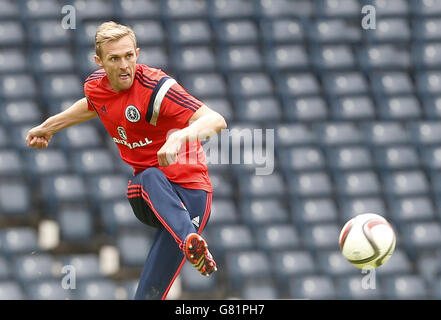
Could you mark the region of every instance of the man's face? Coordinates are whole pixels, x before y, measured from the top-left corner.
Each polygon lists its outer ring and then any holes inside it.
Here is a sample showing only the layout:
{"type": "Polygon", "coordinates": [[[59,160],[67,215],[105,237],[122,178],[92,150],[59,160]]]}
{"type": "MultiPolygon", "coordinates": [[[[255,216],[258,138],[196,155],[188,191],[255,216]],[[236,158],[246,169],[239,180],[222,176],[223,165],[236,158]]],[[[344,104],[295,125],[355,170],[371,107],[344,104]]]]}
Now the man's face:
{"type": "Polygon", "coordinates": [[[95,55],[95,60],[98,65],[104,69],[114,90],[117,91],[129,89],[132,85],[134,80],[136,68],[136,61],[139,55],[139,48],[135,48],[133,41],[128,35],[117,40],[104,43],[101,47],[101,57],[95,55]]]}

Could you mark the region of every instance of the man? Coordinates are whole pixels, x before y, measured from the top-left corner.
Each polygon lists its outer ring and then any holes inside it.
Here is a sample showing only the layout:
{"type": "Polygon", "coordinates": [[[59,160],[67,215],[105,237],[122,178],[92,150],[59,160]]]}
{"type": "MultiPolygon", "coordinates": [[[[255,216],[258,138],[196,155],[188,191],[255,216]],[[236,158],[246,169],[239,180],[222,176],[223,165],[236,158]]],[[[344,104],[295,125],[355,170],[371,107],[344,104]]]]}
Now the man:
{"type": "Polygon", "coordinates": [[[28,146],[39,149],[47,147],[53,135],[64,128],[98,117],[118,147],[121,158],[134,169],[134,177],[129,181],[127,196],[136,217],[145,224],[159,229],[142,271],[134,299],[164,299],[187,258],[204,276],[216,271],[216,264],[208,249],[207,243],[200,235],[206,225],[211,209],[212,189],[205,160],[205,156],[200,141],[220,132],[226,125],[224,118],[190,95],[173,79],[160,70],[136,63],[140,50],[136,45],[136,36],[130,28],[113,22],[106,22],[99,27],[95,37],[95,63],[102,68],[89,76],[84,83],[85,98],[79,100],[66,110],[49,118],[40,125],[31,129],[26,138],[28,146]]]}

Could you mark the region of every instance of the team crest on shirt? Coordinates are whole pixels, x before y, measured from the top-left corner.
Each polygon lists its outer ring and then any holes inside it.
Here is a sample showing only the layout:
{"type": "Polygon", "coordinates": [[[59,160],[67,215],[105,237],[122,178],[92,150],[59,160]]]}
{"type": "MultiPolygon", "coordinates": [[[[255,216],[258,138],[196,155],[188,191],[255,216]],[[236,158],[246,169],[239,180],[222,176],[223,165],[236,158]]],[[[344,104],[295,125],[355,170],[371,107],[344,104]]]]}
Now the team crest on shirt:
{"type": "Polygon", "coordinates": [[[126,119],[134,123],[139,121],[141,117],[139,110],[133,105],[128,105],[125,111],[125,113],[126,119]]]}
{"type": "Polygon", "coordinates": [[[124,140],[128,139],[127,138],[127,135],[125,130],[122,126],[118,126],[120,127],[117,127],[117,130],[120,137],[124,140]]]}

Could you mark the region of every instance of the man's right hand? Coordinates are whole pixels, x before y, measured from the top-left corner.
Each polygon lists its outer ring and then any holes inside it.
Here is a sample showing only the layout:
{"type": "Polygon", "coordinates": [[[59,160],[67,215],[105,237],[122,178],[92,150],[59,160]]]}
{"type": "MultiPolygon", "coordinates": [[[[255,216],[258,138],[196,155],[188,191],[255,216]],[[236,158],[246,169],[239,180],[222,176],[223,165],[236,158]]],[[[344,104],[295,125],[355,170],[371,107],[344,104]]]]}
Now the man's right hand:
{"type": "Polygon", "coordinates": [[[26,140],[27,146],[32,147],[38,149],[42,149],[47,148],[50,141],[52,137],[52,134],[48,133],[47,130],[43,129],[40,125],[29,130],[26,140]]]}

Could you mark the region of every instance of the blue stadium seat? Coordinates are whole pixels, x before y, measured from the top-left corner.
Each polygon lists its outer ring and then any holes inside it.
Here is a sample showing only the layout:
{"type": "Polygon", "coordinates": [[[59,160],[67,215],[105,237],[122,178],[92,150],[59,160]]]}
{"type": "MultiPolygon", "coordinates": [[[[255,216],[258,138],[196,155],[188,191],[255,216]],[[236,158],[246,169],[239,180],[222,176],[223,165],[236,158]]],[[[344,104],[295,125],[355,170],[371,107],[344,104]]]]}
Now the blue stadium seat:
{"type": "Polygon", "coordinates": [[[55,265],[55,261],[52,255],[45,253],[36,255],[32,254],[21,255],[14,257],[12,262],[13,270],[15,279],[24,285],[31,282],[46,280],[52,279],[57,276],[54,266],[55,265]]]}
{"type": "Polygon", "coordinates": [[[285,72],[290,71],[306,71],[308,68],[310,63],[309,62],[308,54],[304,47],[300,45],[284,44],[268,48],[265,53],[266,64],[272,72],[277,72],[281,71],[285,72]]]}
{"type": "Polygon", "coordinates": [[[441,18],[437,17],[432,18],[422,19],[416,19],[413,28],[412,27],[413,38],[419,41],[426,41],[441,40],[441,36],[438,31],[441,26],[441,18]]]}
{"type": "Polygon", "coordinates": [[[336,183],[337,193],[342,196],[349,196],[353,197],[358,196],[373,196],[380,195],[382,191],[381,183],[375,171],[371,170],[367,170],[363,171],[339,173],[335,173],[335,179],[336,183]]]}
{"type": "Polygon", "coordinates": [[[2,20],[0,23],[0,27],[2,31],[0,38],[0,46],[9,48],[14,47],[19,47],[24,45],[25,39],[25,33],[20,23],[15,21],[6,21],[2,20]]]}
{"type": "Polygon", "coordinates": [[[19,254],[30,254],[33,252],[38,250],[38,243],[37,234],[36,230],[30,227],[11,227],[2,229],[0,235],[1,245],[0,249],[2,253],[8,256],[19,254]]]}
{"type": "Polygon", "coordinates": [[[435,119],[439,120],[441,117],[441,97],[439,96],[425,96],[427,97],[422,97],[423,108],[424,110],[425,116],[429,119],[435,119]]]}
{"type": "MultiPolygon", "coordinates": [[[[401,247],[397,247],[393,254],[388,261],[381,266],[377,268],[377,273],[378,277],[396,275],[406,275],[411,274],[414,268],[414,263],[409,257],[406,251],[400,248],[401,247]]],[[[396,240],[400,241],[400,237],[396,240]]]]}
{"type": "Polygon", "coordinates": [[[324,224],[317,224],[305,227],[302,231],[302,237],[304,245],[310,252],[315,253],[319,251],[328,250],[339,250],[338,241],[339,236],[340,232],[340,227],[335,223],[328,223],[324,224]],[[335,239],[335,241],[331,241],[330,239],[335,239]]]}
{"type": "Polygon", "coordinates": [[[398,45],[387,43],[385,44],[372,44],[360,47],[358,51],[358,61],[362,69],[368,72],[384,70],[401,70],[409,68],[412,62],[409,52],[398,45]]]}
{"type": "Polygon", "coordinates": [[[276,43],[282,44],[285,43],[297,43],[302,41],[305,37],[304,31],[304,27],[300,21],[296,19],[292,18],[277,18],[279,19],[267,20],[262,23],[262,36],[265,42],[269,44],[276,43]]]}
{"type": "Polygon", "coordinates": [[[319,267],[321,272],[325,275],[336,278],[344,278],[359,274],[360,270],[356,268],[347,261],[342,254],[340,250],[326,250],[324,251],[320,251],[317,255],[317,263],[319,267]]]}
{"type": "Polygon", "coordinates": [[[88,253],[83,253],[81,254],[64,254],[56,260],[63,266],[70,266],[74,268],[75,272],[75,276],[77,280],[86,280],[99,278],[103,277],[100,268],[100,264],[98,256],[96,254],[88,253]]]}
{"type": "Polygon", "coordinates": [[[309,198],[298,201],[293,201],[292,205],[291,214],[292,221],[293,221],[301,228],[306,225],[320,223],[332,223],[337,222],[338,214],[336,203],[330,198],[309,198]]]}
{"type": "Polygon", "coordinates": [[[436,1],[423,1],[422,3],[414,1],[410,1],[410,7],[413,13],[420,16],[430,16],[434,15],[438,17],[441,12],[441,2],[438,0],[434,0],[436,1]]]}
{"type": "Polygon", "coordinates": [[[271,277],[271,271],[270,262],[267,255],[260,251],[248,250],[247,251],[233,252],[228,252],[225,265],[229,266],[226,272],[227,279],[229,287],[233,290],[239,291],[246,281],[268,279],[271,277]]]}
{"type": "Polygon", "coordinates": [[[258,40],[258,35],[259,35],[257,27],[253,21],[243,19],[245,20],[229,20],[218,23],[214,28],[218,43],[222,43],[228,45],[239,44],[243,45],[248,44],[255,44],[258,40]]]}
{"type": "Polygon", "coordinates": [[[96,126],[95,126],[90,122],[79,124],[80,125],[73,126],[59,132],[60,138],[59,143],[65,147],[66,151],[70,151],[73,149],[88,148],[101,147],[103,144],[101,137],[96,126]]]}
{"type": "Polygon", "coordinates": [[[205,98],[201,96],[200,96],[204,103],[211,109],[219,113],[224,117],[228,124],[230,121],[234,120],[233,105],[226,97],[210,98],[205,98]]]}
{"type": "Polygon", "coordinates": [[[95,280],[97,279],[90,279],[92,280],[78,281],[76,289],[74,293],[73,299],[78,300],[116,300],[118,296],[116,290],[117,292],[117,287],[116,283],[111,280],[105,279],[95,280]]]}
{"type": "Polygon", "coordinates": [[[414,257],[416,253],[415,250],[423,252],[432,250],[439,247],[441,243],[441,225],[437,222],[432,221],[430,222],[415,222],[406,224],[402,226],[400,234],[402,235],[402,242],[408,252],[414,257]]]}
{"type": "Polygon", "coordinates": [[[253,17],[254,13],[254,5],[253,1],[249,0],[238,1],[234,0],[213,0],[209,12],[214,18],[222,20],[227,19],[248,18],[253,17]]]}
{"type": "Polygon", "coordinates": [[[28,67],[28,61],[23,50],[19,49],[0,49],[0,61],[7,61],[7,63],[3,63],[0,67],[0,74],[6,73],[17,72],[26,72],[28,67]]]}
{"type": "Polygon", "coordinates": [[[89,194],[92,200],[97,202],[121,199],[126,199],[127,186],[128,182],[127,177],[122,174],[116,173],[114,174],[101,174],[90,178],[88,182],[89,190],[90,190],[89,194]]]}
{"type": "Polygon", "coordinates": [[[27,74],[7,74],[0,77],[0,96],[6,99],[19,99],[36,98],[37,90],[35,82],[31,75],[27,74]]]}
{"type": "Polygon", "coordinates": [[[91,21],[87,20],[79,24],[74,35],[75,39],[75,42],[77,46],[82,47],[94,48],[94,41],[96,32],[98,28],[101,23],[98,21],[91,21]]]}
{"type": "Polygon", "coordinates": [[[366,40],[373,42],[385,42],[389,43],[400,42],[406,43],[410,41],[411,37],[410,25],[407,19],[403,18],[383,18],[377,22],[375,29],[369,31],[373,31],[366,33],[366,40]]]}
{"type": "Polygon", "coordinates": [[[424,69],[428,70],[433,69],[439,69],[441,66],[441,59],[439,58],[441,54],[441,43],[428,43],[421,45],[414,45],[412,48],[412,55],[413,63],[416,68],[424,69]]]}
{"type": "Polygon", "coordinates": [[[227,85],[222,76],[218,73],[210,72],[205,73],[198,73],[186,75],[182,80],[182,84],[188,92],[196,97],[204,98],[211,97],[225,97],[227,93],[227,85]]]}
{"type": "Polygon", "coordinates": [[[44,19],[30,22],[28,28],[28,32],[31,45],[35,48],[57,46],[64,46],[66,47],[70,45],[71,39],[73,34],[70,29],[64,29],[59,19],[44,19]]]}
{"type": "Polygon", "coordinates": [[[376,161],[376,165],[379,169],[388,170],[418,169],[420,164],[419,158],[418,154],[416,150],[410,146],[393,146],[389,147],[379,147],[374,150],[374,157],[376,161]]]}
{"type": "Polygon", "coordinates": [[[34,179],[38,179],[44,176],[58,174],[67,173],[71,170],[69,168],[70,164],[67,155],[62,151],[58,149],[46,149],[44,150],[31,150],[28,152],[27,159],[28,170],[30,171],[34,179]]]}
{"type": "MultiPolygon", "coordinates": [[[[252,228],[254,227],[266,225],[269,223],[278,223],[280,224],[289,223],[289,216],[287,208],[283,204],[282,202],[274,199],[254,199],[250,200],[241,200],[241,209],[240,213],[242,220],[247,222],[245,223],[252,228]]],[[[210,220],[210,224],[213,222],[210,220]]]]}
{"type": "Polygon", "coordinates": [[[240,194],[245,197],[263,198],[276,197],[283,197],[285,194],[285,186],[282,175],[279,173],[275,172],[270,175],[256,175],[253,173],[246,174],[245,176],[239,178],[239,182],[240,194]]]}
{"type": "Polygon", "coordinates": [[[361,42],[362,36],[361,29],[359,25],[359,22],[355,23],[342,19],[337,19],[319,19],[314,22],[309,24],[308,31],[308,36],[312,42],[317,43],[326,43],[330,44],[335,43],[351,43],[355,44],[361,42]]]}
{"type": "Polygon", "coordinates": [[[36,74],[47,73],[70,73],[75,71],[75,62],[71,52],[66,48],[44,48],[39,50],[35,50],[32,56],[32,68],[36,74]]]}
{"type": "Polygon", "coordinates": [[[435,171],[441,169],[441,147],[437,146],[428,146],[421,149],[421,165],[426,169],[430,169],[428,170],[435,171]]]}
{"type": "Polygon", "coordinates": [[[364,288],[362,279],[364,275],[354,275],[345,278],[341,278],[336,280],[336,286],[338,289],[338,298],[348,300],[378,300],[382,299],[382,291],[380,287],[376,285],[375,288],[369,289],[364,288]]]}
{"type": "Polygon", "coordinates": [[[252,97],[268,95],[273,95],[273,85],[270,78],[267,74],[258,72],[260,73],[254,73],[236,74],[231,76],[229,80],[230,85],[230,89],[233,94],[240,97],[252,97]]]}
{"type": "Polygon", "coordinates": [[[174,57],[174,67],[181,72],[185,73],[188,72],[211,72],[215,71],[217,62],[215,55],[211,47],[207,46],[188,46],[180,49],[175,52],[174,57]]]}
{"type": "Polygon", "coordinates": [[[16,282],[12,280],[5,280],[0,282],[0,300],[23,300],[28,298],[25,293],[25,292],[21,286],[16,282]]]}
{"type": "Polygon", "coordinates": [[[128,20],[127,23],[133,30],[136,35],[137,45],[141,48],[150,46],[155,45],[163,45],[165,42],[166,34],[162,25],[159,21],[155,20],[147,20],[141,19],[143,20],[128,20]]]}
{"type": "Polygon", "coordinates": [[[278,161],[280,166],[287,172],[293,171],[302,172],[310,170],[321,170],[325,168],[325,158],[323,152],[319,148],[313,147],[303,146],[305,147],[292,147],[286,150],[280,150],[279,157],[278,161]]]}
{"type": "Polygon", "coordinates": [[[403,96],[401,97],[391,97],[378,99],[378,112],[380,119],[389,120],[408,120],[419,119],[422,114],[421,108],[416,96],[403,96]]]}
{"type": "Polygon", "coordinates": [[[324,99],[319,96],[315,96],[311,97],[305,97],[297,99],[291,98],[285,99],[284,106],[284,114],[287,120],[291,122],[295,122],[312,121],[316,122],[326,120],[328,116],[328,110],[327,105],[324,99]]]}
{"type": "MultiPolygon", "coordinates": [[[[96,53],[94,46],[82,47],[78,46],[76,50],[75,62],[79,71],[79,75],[81,76],[81,80],[85,80],[90,74],[94,72],[100,68],[95,62],[94,57],[96,53]]],[[[141,50],[139,58],[137,62],[139,63],[140,59],[144,56],[144,50],[141,50]]]]}
{"type": "Polygon", "coordinates": [[[207,234],[207,242],[210,243],[210,250],[215,257],[219,257],[222,261],[227,253],[236,252],[242,250],[249,250],[254,249],[255,241],[250,229],[247,225],[238,224],[236,225],[227,225],[213,226],[207,234]]]}
{"type": "Polygon", "coordinates": [[[72,157],[76,173],[81,174],[85,176],[92,174],[97,174],[110,173],[115,172],[116,168],[113,157],[110,151],[106,149],[84,149],[73,153],[72,157]]]}
{"type": "Polygon", "coordinates": [[[297,145],[308,145],[316,143],[316,131],[309,126],[303,123],[287,124],[282,124],[277,125],[275,129],[275,141],[277,146],[281,148],[286,147],[297,145]]]}
{"type": "Polygon", "coordinates": [[[0,1],[0,19],[3,20],[6,18],[18,19],[20,15],[20,4],[15,1],[11,0],[4,0],[0,1]]]}
{"type": "Polygon", "coordinates": [[[361,131],[355,123],[351,122],[326,122],[315,125],[315,127],[318,138],[319,143],[324,147],[340,146],[347,145],[359,145],[364,139],[361,131]]]}
{"type": "Polygon", "coordinates": [[[235,45],[233,46],[225,47],[219,54],[218,60],[221,65],[222,71],[226,72],[236,72],[245,71],[252,72],[261,70],[263,66],[263,58],[260,52],[256,46],[248,45],[235,45]]]}
{"type": "Polygon", "coordinates": [[[396,0],[392,1],[378,0],[372,0],[372,5],[376,6],[375,7],[380,9],[381,10],[377,10],[377,15],[380,16],[407,16],[410,10],[410,6],[406,0],[396,0]]]}
{"type": "Polygon", "coordinates": [[[374,73],[371,77],[371,86],[374,93],[378,96],[386,95],[387,96],[391,95],[406,94],[412,94],[414,91],[413,83],[408,73],[400,71],[390,71],[392,72],[374,73]]]}
{"type": "Polygon", "coordinates": [[[352,218],[359,214],[368,212],[372,212],[380,214],[383,216],[387,216],[386,205],[383,199],[379,196],[377,197],[351,197],[343,198],[345,197],[339,199],[339,205],[341,209],[340,214],[340,219],[341,223],[345,223],[352,218]]]}
{"type": "Polygon", "coordinates": [[[14,181],[10,181],[6,183],[4,182],[0,184],[0,212],[3,217],[12,218],[30,218],[33,213],[33,206],[32,193],[29,188],[29,186],[24,183],[19,181],[15,182],[14,181]]]}
{"type": "Polygon", "coordinates": [[[6,102],[4,106],[4,110],[2,122],[6,125],[14,126],[29,123],[39,123],[42,119],[42,115],[37,103],[33,100],[28,99],[24,100],[15,100],[6,102]]]}
{"type": "Polygon", "coordinates": [[[5,143],[6,146],[10,146],[9,145],[15,149],[20,152],[26,150],[28,152],[29,148],[26,143],[26,139],[28,132],[34,125],[28,123],[28,124],[21,125],[17,125],[13,127],[5,126],[6,131],[7,130],[8,134],[3,135],[5,136],[3,137],[11,140],[5,143]]]}
{"type": "Polygon", "coordinates": [[[288,179],[289,191],[292,197],[300,197],[327,196],[331,195],[333,191],[333,187],[330,176],[326,171],[315,171],[310,173],[300,173],[293,176],[288,179]]]}
{"type": "Polygon", "coordinates": [[[276,123],[281,121],[282,115],[281,107],[278,100],[273,96],[263,96],[258,98],[251,97],[246,99],[236,99],[236,114],[235,118],[241,121],[248,121],[258,123],[276,123]]]}
{"type": "Polygon", "coordinates": [[[57,213],[57,217],[56,219],[59,225],[60,229],[60,237],[62,241],[66,241],[67,243],[80,244],[89,244],[94,234],[94,226],[92,214],[90,211],[84,208],[79,208],[67,207],[65,208],[61,208],[57,213]]]}
{"type": "Polygon", "coordinates": [[[63,98],[70,97],[78,99],[84,97],[83,84],[80,79],[76,74],[64,74],[58,75],[47,76],[43,79],[42,84],[43,95],[48,99],[54,98],[57,99],[63,98]]]}
{"type": "Polygon", "coordinates": [[[283,17],[293,17],[291,16],[307,17],[311,16],[314,12],[314,5],[310,1],[302,0],[291,2],[288,0],[259,0],[260,8],[260,12],[263,17],[268,19],[272,18],[283,17]]]}
{"type": "Polygon", "coordinates": [[[259,226],[256,230],[256,238],[257,246],[260,250],[264,251],[268,254],[276,251],[291,250],[298,249],[301,245],[301,240],[298,233],[296,229],[293,225],[289,224],[275,224],[270,222],[264,226],[259,226]]]}
{"type": "Polygon", "coordinates": [[[239,214],[235,204],[230,198],[230,200],[224,199],[218,200],[213,200],[211,207],[210,221],[209,225],[234,224],[238,222],[239,218],[239,214]]]}
{"type": "MultiPolygon", "coordinates": [[[[104,0],[88,0],[87,2],[84,0],[74,0],[73,4],[76,10],[76,14],[79,20],[95,19],[106,20],[112,20],[114,17],[116,12],[114,12],[113,2],[104,0]]],[[[71,1],[66,1],[68,4],[72,4],[71,1]]]]}
{"type": "MultiPolygon", "coordinates": [[[[267,279],[262,281],[256,280],[246,281],[242,288],[241,293],[241,297],[246,300],[265,300],[278,299],[279,297],[278,291],[276,286],[274,282],[267,279]]],[[[257,309],[254,309],[253,312],[258,312],[257,309]]]]}
{"type": "Polygon", "coordinates": [[[433,121],[424,121],[412,123],[409,130],[412,136],[412,139],[415,145],[420,146],[425,146],[429,145],[438,144],[441,142],[441,122],[433,121]]]}
{"type": "Polygon", "coordinates": [[[0,149],[0,175],[3,177],[17,177],[22,175],[26,168],[24,164],[21,156],[19,152],[13,149],[0,149]]]}
{"type": "Polygon", "coordinates": [[[312,63],[315,68],[321,72],[332,71],[350,70],[354,68],[356,64],[356,60],[352,48],[348,45],[327,45],[321,47],[313,48],[312,53],[312,63]]]}
{"type": "Polygon", "coordinates": [[[278,87],[280,92],[285,95],[293,97],[310,96],[315,96],[319,95],[321,91],[320,84],[317,78],[311,73],[288,73],[276,78],[276,83],[278,87]]]}
{"type": "Polygon", "coordinates": [[[173,20],[178,19],[182,19],[199,18],[206,17],[208,10],[208,4],[206,1],[196,0],[185,0],[181,1],[173,0],[167,0],[161,3],[163,12],[164,12],[167,18],[173,20]]]}
{"type": "Polygon", "coordinates": [[[406,196],[408,197],[412,195],[423,195],[428,192],[430,187],[429,182],[427,178],[424,173],[420,170],[411,170],[407,171],[402,171],[386,174],[383,176],[384,182],[384,191],[387,195],[396,196],[406,196]]]}
{"type": "Polygon", "coordinates": [[[219,173],[212,173],[210,174],[210,178],[212,185],[213,189],[213,193],[215,193],[217,198],[231,198],[234,193],[235,195],[235,190],[236,186],[228,175],[227,176],[219,173]]]}
{"type": "Polygon", "coordinates": [[[144,226],[136,217],[128,201],[124,199],[119,200],[111,201],[106,201],[101,204],[100,209],[100,215],[101,221],[106,232],[111,235],[115,235],[119,231],[123,229],[140,229],[144,226]]]}
{"type": "Polygon", "coordinates": [[[327,149],[327,163],[330,168],[335,171],[361,170],[366,169],[372,169],[374,164],[370,150],[364,146],[344,146],[340,147],[331,148],[327,149]]]}
{"type": "Polygon", "coordinates": [[[337,295],[335,285],[331,277],[320,275],[310,275],[312,276],[296,277],[289,280],[289,294],[291,299],[310,299],[317,300],[324,299],[326,300],[331,299],[335,299],[337,295]]]}
{"type": "Polygon", "coordinates": [[[115,10],[122,19],[145,18],[157,18],[160,14],[160,3],[154,0],[122,0],[120,1],[115,1],[115,10]]]}
{"type": "Polygon", "coordinates": [[[184,264],[180,272],[180,276],[182,288],[182,291],[191,294],[212,294],[216,291],[217,277],[217,273],[212,274],[210,277],[206,277],[202,278],[200,273],[189,263],[184,263],[184,264]]]}
{"type": "Polygon", "coordinates": [[[353,18],[357,17],[361,11],[361,6],[357,0],[319,0],[316,5],[317,15],[331,18],[340,17],[349,17],[353,18]]]}
{"type": "Polygon", "coordinates": [[[62,7],[59,1],[55,0],[45,0],[41,1],[25,0],[22,5],[23,13],[25,19],[56,19],[60,17],[62,7]]]}
{"type": "Polygon", "coordinates": [[[422,278],[416,275],[412,275],[393,276],[382,279],[382,290],[386,299],[399,300],[403,299],[407,300],[428,299],[428,290],[427,286],[422,278]]]}
{"type": "Polygon", "coordinates": [[[410,142],[410,136],[408,131],[401,122],[393,122],[377,121],[375,122],[367,123],[362,126],[365,136],[367,142],[373,147],[395,145],[404,144],[410,142]]]}
{"type": "Polygon", "coordinates": [[[142,267],[144,264],[151,246],[152,244],[152,240],[150,236],[145,232],[122,231],[117,237],[116,246],[119,252],[120,258],[120,262],[122,266],[135,267],[142,267]]]}
{"type": "Polygon", "coordinates": [[[431,71],[423,72],[419,72],[415,74],[416,82],[416,86],[418,90],[418,92],[422,95],[428,95],[437,94],[440,92],[441,88],[441,72],[439,71],[433,70],[431,71]]]}
{"type": "Polygon", "coordinates": [[[343,72],[325,73],[323,76],[323,86],[325,91],[328,95],[332,97],[336,97],[344,95],[357,95],[368,94],[369,86],[366,80],[362,74],[356,71],[346,71],[348,72],[343,72]]]}

